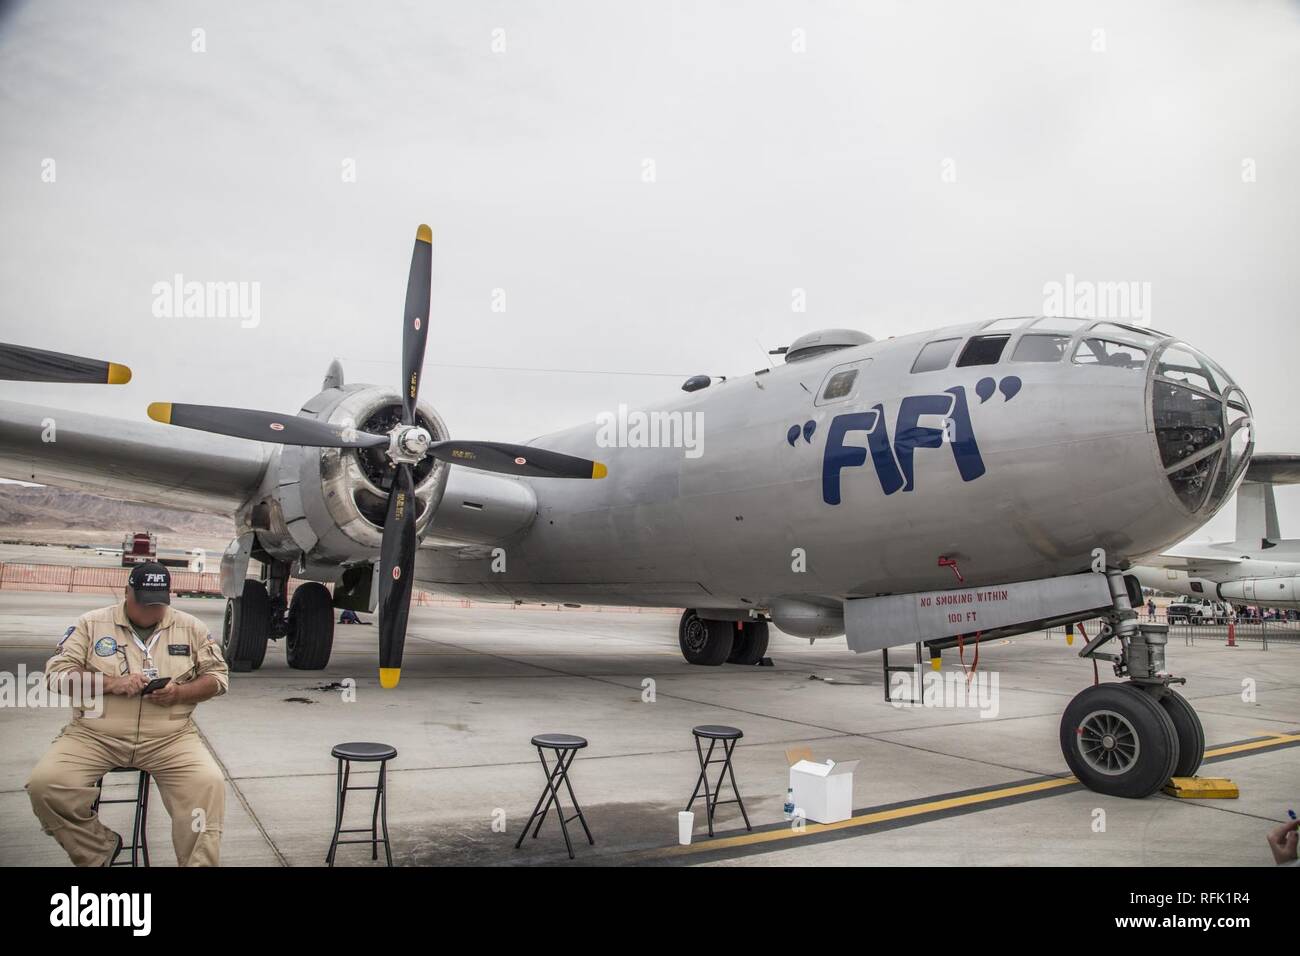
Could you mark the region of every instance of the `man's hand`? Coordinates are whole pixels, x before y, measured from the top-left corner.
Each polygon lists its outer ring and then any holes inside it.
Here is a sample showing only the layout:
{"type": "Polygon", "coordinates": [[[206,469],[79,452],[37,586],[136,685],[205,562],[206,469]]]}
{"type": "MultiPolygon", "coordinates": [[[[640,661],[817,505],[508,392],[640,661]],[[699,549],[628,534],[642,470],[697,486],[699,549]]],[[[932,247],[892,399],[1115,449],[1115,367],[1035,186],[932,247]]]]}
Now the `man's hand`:
{"type": "Polygon", "coordinates": [[[130,697],[139,696],[148,681],[142,674],[135,673],[125,675],[105,677],[105,691],[110,694],[130,697]]]}
{"type": "Polygon", "coordinates": [[[185,701],[184,685],[179,685],[173,681],[145,696],[145,700],[162,707],[168,707],[185,701]]]}
{"type": "Polygon", "coordinates": [[[1297,859],[1298,847],[1300,843],[1300,833],[1297,829],[1300,825],[1300,821],[1289,821],[1278,826],[1269,833],[1268,842],[1276,864],[1288,863],[1297,859]]]}

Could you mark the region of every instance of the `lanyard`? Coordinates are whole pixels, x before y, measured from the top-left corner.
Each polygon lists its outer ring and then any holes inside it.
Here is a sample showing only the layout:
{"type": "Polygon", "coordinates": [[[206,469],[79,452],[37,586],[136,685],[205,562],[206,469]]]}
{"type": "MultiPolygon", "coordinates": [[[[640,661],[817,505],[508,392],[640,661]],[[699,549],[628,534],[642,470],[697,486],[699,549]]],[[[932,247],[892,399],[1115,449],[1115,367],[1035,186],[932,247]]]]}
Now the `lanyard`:
{"type": "Polygon", "coordinates": [[[152,651],[160,636],[161,632],[161,627],[155,630],[147,646],[143,643],[138,635],[133,632],[133,639],[136,645],[144,655],[144,665],[149,667],[152,663],[152,651]]]}

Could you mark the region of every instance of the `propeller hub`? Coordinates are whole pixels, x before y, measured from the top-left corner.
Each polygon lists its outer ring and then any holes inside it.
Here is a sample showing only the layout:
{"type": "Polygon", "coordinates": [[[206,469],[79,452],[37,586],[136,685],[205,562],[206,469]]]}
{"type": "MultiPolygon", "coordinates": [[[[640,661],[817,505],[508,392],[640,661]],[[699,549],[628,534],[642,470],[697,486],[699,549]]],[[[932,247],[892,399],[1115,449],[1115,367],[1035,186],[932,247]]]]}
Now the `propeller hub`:
{"type": "Polygon", "coordinates": [[[425,458],[432,443],[432,436],[426,429],[418,425],[399,425],[390,432],[390,441],[389,456],[394,463],[417,464],[425,458]]]}

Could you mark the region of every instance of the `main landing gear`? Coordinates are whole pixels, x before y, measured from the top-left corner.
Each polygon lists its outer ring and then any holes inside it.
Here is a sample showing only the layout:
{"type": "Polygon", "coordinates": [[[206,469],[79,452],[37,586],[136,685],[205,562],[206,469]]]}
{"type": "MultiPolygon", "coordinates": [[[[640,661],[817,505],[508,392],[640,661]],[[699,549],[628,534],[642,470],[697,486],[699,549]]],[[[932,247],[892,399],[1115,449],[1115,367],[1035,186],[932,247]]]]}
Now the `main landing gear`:
{"type": "Polygon", "coordinates": [[[679,646],[687,663],[709,666],[716,666],[726,663],[756,665],[766,654],[769,636],[767,621],[753,620],[740,622],[707,620],[699,616],[695,610],[687,609],[679,622],[679,646]]]}
{"type": "Polygon", "coordinates": [[[222,648],[229,667],[234,671],[250,671],[259,668],[264,660],[268,640],[286,639],[286,658],[291,669],[320,670],[327,666],[332,648],[334,621],[331,595],[324,585],[314,582],[299,583],[290,601],[288,597],[289,564],[268,560],[263,562],[263,580],[244,580],[241,596],[227,601],[223,625],[222,648]]]}
{"type": "Polygon", "coordinates": [[[1189,703],[1171,687],[1186,681],[1164,671],[1168,625],[1140,623],[1122,573],[1115,571],[1106,572],[1114,606],[1103,618],[1102,630],[1078,653],[1082,657],[1113,662],[1115,676],[1128,678],[1127,682],[1098,684],[1081,692],[1067,705],[1060,727],[1060,743],[1065,760],[1076,777],[1090,789],[1107,795],[1135,798],[1147,797],[1165,785],[1171,777],[1195,775],[1204,754],[1204,734],[1198,717],[1189,703]],[[1103,653],[1099,649],[1112,639],[1118,643],[1118,653],[1103,653]]]}

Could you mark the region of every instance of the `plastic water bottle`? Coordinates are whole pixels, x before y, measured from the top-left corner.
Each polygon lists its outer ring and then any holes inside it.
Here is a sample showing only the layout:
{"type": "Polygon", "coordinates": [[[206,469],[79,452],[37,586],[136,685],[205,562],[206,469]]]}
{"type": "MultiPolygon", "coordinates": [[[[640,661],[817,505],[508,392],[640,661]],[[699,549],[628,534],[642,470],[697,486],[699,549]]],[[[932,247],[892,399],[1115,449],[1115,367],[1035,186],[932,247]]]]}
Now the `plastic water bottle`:
{"type": "Polygon", "coordinates": [[[792,788],[788,788],[786,798],[784,805],[784,819],[788,821],[792,819],[794,815],[795,807],[792,788]]]}

